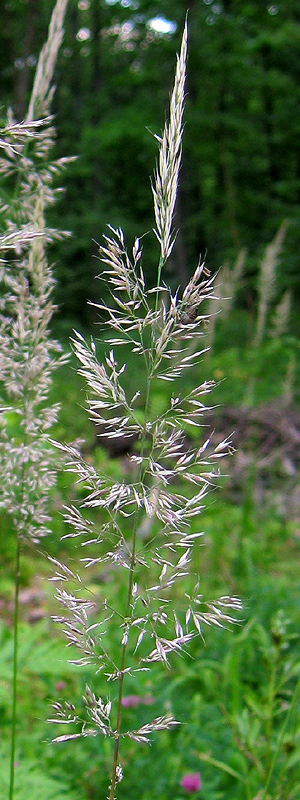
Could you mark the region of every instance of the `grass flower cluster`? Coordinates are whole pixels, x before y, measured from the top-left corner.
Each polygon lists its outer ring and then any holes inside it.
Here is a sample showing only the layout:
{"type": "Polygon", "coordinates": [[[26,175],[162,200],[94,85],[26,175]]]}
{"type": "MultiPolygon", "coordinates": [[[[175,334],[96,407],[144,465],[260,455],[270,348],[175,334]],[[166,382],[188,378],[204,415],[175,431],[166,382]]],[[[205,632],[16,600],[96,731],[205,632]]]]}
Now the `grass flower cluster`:
{"type": "Polygon", "coordinates": [[[50,162],[49,157],[54,143],[55,133],[51,118],[48,113],[51,96],[49,89],[58,50],[62,37],[62,22],[66,4],[60,0],[56,5],[51,22],[48,41],[41,53],[26,120],[18,124],[9,111],[7,124],[0,132],[0,168],[4,187],[1,211],[3,233],[0,237],[1,262],[0,355],[0,370],[3,395],[2,401],[4,413],[1,418],[1,506],[13,515],[18,535],[36,541],[47,533],[47,506],[49,490],[55,479],[50,466],[49,430],[57,420],[58,404],[49,407],[48,397],[53,370],[66,361],[60,344],[50,336],[50,322],[55,309],[52,297],[54,282],[52,269],[47,260],[46,246],[64,234],[48,227],[45,222],[45,211],[54,203],[56,191],[53,187],[53,178],[61,171],[68,159],[50,162]],[[36,109],[45,116],[36,120],[33,115],[36,109]]]}
{"type": "Polygon", "coordinates": [[[49,228],[45,222],[45,210],[56,200],[53,179],[69,159],[53,162],[49,160],[55,134],[49,110],[52,93],[53,72],[63,33],[63,22],[67,0],[58,0],[52,16],[47,43],[41,51],[27,115],[24,121],[18,123],[9,110],[6,124],[0,131],[0,169],[3,187],[1,210],[2,233],[0,237],[1,260],[0,265],[1,294],[0,309],[0,377],[2,389],[2,412],[0,422],[0,507],[11,515],[16,536],[16,578],[14,626],[14,659],[10,799],[14,797],[15,748],[18,653],[18,612],[21,569],[21,545],[24,541],[36,543],[47,534],[50,520],[49,511],[49,493],[55,482],[57,457],[49,443],[49,432],[57,419],[59,404],[48,404],[53,371],[66,360],[59,343],[50,336],[50,325],[54,307],[52,296],[54,281],[52,271],[47,259],[46,246],[62,234],[49,228]]]}
{"type": "MultiPolygon", "coordinates": [[[[206,309],[213,294],[214,281],[201,259],[187,285],[172,293],[164,280],[163,268],[171,253],[176,235],[173,228],[182,146],[187,47],[187,24],[184,30],[170,105],[170,113],[162,137],[157,136],[159,154],[152,189],[154,200],[155,232],[160,248],[156,286],[148,288],[143,270],[141,240],[136,238],[131,252],[127,250],[122,229],[110,229],[99,249],[101,276],[110,290],[111,303],[97,303],[108,351],[103,363],[98,360],[95,340],[88,342],[76,331],[71,342],[79,363],[79,373],[87,383],[89,415],[100,435],[112,440],[122,437],[135,445],[122,479],[115,479],[84,458],[77,446],[53,442],[49,434],[57,418],[59,404],[49,405],[49,393],[53,372],[66,358],[51,334],[53,276],[45,248],[61,233],[47,227],[44,212],[56,200],[53,179],[69,160],[49,161],[55,134],[50,110],[54,66],[62,39],[67,0],[57,0],[50,23],[48,39],[41,52],[26,118],[21,123],[14,120],[11,111],[0,133],[0,169],[6,183],[2,206],[3,232],[0,237],[2,294],[0,312],[0,369],[3,392],[1,424],[1,507],[12,516],[16,537],[16,573],[12,732],[9,800],[14,798],[18,662],[18,613],[22,542],[37,544],[49,529],[49,493],[56,480],[57,449],[62,453],[67,468],[83,486],[84,500],[64,509],[69,538],[78,538],[85,551],[84,568],[108,571],[125,590],[112,599],[101,592],[97,598],[87,591],[81,576],[54,558],[56,597],[63,610],[54,619],[63,626],[69,645],[79,651],[72,663],[91,668],[103,677],[103,696],[96,695],[93,685],[85,685],[83,714],[73,702],[54,701],[51,723],[73,725],[71,733],[59,733],[53,741],[58,742],[101,735],[112,741],[109,800],[113,800],[123,775],[121,742],[126,738],[142,744],[151,741],[152,734],[178,725],[170,712],[151,718],[129,730],[123,726],[123,709],[152,705],[152,695],[132,695],[128,680],[159,662],[169,670],[174,654],[184,652],[195,635],[203,636],[203,625],[223,626],[234,622],[241,607],[238,597],[223,596],[211,601],[203,597],[193,552],[203,535],[198,522],[208,491],[217,483],[219,460],[231,450],[230,441],[226,439],[213,448],[209,437],[201,444],[187,435],[191,429],[203,429],[206,397],[215,384],[211,380],[184,391],[184,376],[197,366],[205,350],[206,309]],[[154,399],[161,381],[175,384],[169,403],[157,414],[154,399]],[[124,378],[128,354],[140,379],[130,393],[124,378]],[[119,656],[115,655],[117,637],[119,656]]],[[[182,786],[190,793],[201,788],[200,774],[196,773],[183,778],[182,786]]]]}
{"type": "Polygon", "coordinates": [[[126,679],[158,662],[168,668],[173,654],[184,650],[195,635],[201,635],[205,624],[219,626],[232,622],[240,608],[239,598],[226,596],[207,603],[201,594],[199,578],[195,575],[193,591],[185,594],[185,580],[191,569],[193,549],[204,534],[197,526],[207,492],[218,478],[218,463],[231,447],[226,439],[213,450],[208,437],[202,445],[190,445],[186,433],[187,426],[201,428],[205,411],[204,399],[214,384],[208,381],[186,392],[177,388],[181,381],[184,388],[184,374],[197,364],[205,349],[202,343],[207,318],[201,307],[213,292],[213,278],[200,261],[187,286],[173,294],[161,278],[163,265],[171,252],[174,239],[172,228],[181,152],[187,43],[187,25],[184,31],[170,107],[170,120],[161,139],[153,190],[157,237],[161,247],[157,285],[148,290],[143,272],[141,242],[137,237],[130,254],[126,248],[122,229],[111,229],[99,251],[103,269],[101,276],[110,288],[111,304],[96,304],[103,323],[108,351],[104,363],[98,362],[96,342],[87,343],[79,332],[74,334],[72,344],[80,365],[79,372],[87,384],[89,413],[99,432],[112,439],[121,435],[136,443],[130,458],[130,469],[121,481],[97,471],[73,445],[57,445],[68,460],[67,467],[84,486],[85,496],[80,507],[73,505],[66,509],[65,520],[70,528],[69,537],[78,537],[85,549],[92,548],[92,554],[81,559],[87,568],[116,570],[123,575],[122,584],[126,586],[126,599],[121,595],[110,602],[104,594],[96,601],[86,593],[81,577],[63,564],[57,563],[57,597],[63,613],[55,619],[63,625],[69,644],[80,650],[75,663],[85,666],[92,664],[95,672],[103,674],[104,692],[101,698],[87,684],[84,699],[86,715],[78,714],[73,703],[55,702],[51,723],[75,725],[75,732],[58,734],[53,741],[100,735],[113,739],[112,769],[109,798],[115,800],[117,785],[123,774],[119,753],[124,736],[141,743],[148,742],[151,733],[177,725],[171,714],[156,717],[135,730],[123,730],[122,707],[126,706],[126,679]],[[177,382],[169,405],[157,416],[152,402],[153,391],[160,381],[177,382]],[[127,352],[137,360],[138,386],[129,395],[124,386],[127,352]],[[139,534],[144,517],[151,521],[151,537],[145,541],[139,534]],[[111,644],[115,630],[119,639],[119,660],[112,655],[111,644]],[[179,609],[175,608],[171,593],[177,585],[181,585],[179,609]],[[200,345],[191,352],[190,343],[197,339],[200,345]],[[90,509],[96,509],[97,523],[91,518],[90,509]],[[105,680],[110,683],[110,700],[105,680]]]}

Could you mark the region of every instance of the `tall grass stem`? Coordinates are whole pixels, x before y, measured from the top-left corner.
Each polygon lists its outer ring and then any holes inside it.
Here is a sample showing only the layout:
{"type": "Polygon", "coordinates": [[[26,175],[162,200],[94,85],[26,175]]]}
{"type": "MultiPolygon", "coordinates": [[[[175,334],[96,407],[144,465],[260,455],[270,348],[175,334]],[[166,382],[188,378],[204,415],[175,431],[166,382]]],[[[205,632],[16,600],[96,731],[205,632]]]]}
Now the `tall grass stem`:
{"type": "MultiPolygon", "coordinates": [[[[284,736],[286,731],[292,714],[300,693],[300,675],[298,681],[296,685],[291,704],[279,734],[276,748],[269,769],[266,780],[266,784],[264,790],[261,800],[267,800],[267,794],[276,764],[278,760],[284,736]]],[[[277,796],[275,790],[276,788],[280,787],[280,781],[284,772],[285,766],[282,767],[274,788],[274,797],[277,796]]]]}
{"type": "MultiPolygon", "coordinates": [[[[112,778],[111,783],[109,800],[115,800],[115,791],[117,774],[121,725],[124,676],[125,662],[126,658],[127,642],[125,641],[122,648],[121,664],[119,686],[116,733],[113,760],[112,778]]],[[[132,614],[131,606],[134,577],[134,571],[136,552],[136,547],[139,513],[139,509],[136,509],[133,529],[132,548],[129,574],[128,587],[127,604],[126,608],[125,619],[128,620],[130,616],[130,609],[132,614]]],[[[143,458],[145,447],[146,436],[145,432],[149,414],[150,400],[151,378],[148,376],[147,384],[147,388],[145,404],[145,422],[144,433],[141,448],[141,452],[142,462],[139,471],[139,482],[143,480],[143,458]]]]}
{"type": "Polygon", "coordinates": [[[9,792],[9,800],[13,800],[14,794],[15,766],[16,734],[17,704],[17,686],[18,664],[18,637],[19,615],[19,598],[20,576],[20,564],[21,546],[20,537],[17,535],[16,560],[15,589],[14,612],[13,667],[13,685],[12,708],[11,741],[10,781],[9,792]]]}

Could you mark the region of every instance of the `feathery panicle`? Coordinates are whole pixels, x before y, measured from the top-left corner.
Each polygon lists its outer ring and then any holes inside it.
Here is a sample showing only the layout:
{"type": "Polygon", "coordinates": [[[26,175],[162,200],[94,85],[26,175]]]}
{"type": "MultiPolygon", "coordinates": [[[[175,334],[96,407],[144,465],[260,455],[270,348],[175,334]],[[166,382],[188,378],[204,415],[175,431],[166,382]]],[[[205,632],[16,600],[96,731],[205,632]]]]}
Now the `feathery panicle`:
{"type": "Polygon", "coordinates": [[[207,331],[207,354],[210,355],[212,353],[215,335],[216,325],[219,313],[222,311],[223,318],[226,318],[233,304],[236,293],[239,287],[239,283],[244,267],[247,253],[246,248],[242,248],[239,253],[232,270],[230,269],[229,264],[225,262],[218,275],[218,283],[215,287],[214,293],[210,299],[207,311],[207,315],[209,319],[209,323],[207,331]]]}
{"type": "Polygon", "coordinates": [[[9,800],[14,799],[15,755],[17,704],[18,644],[18,610],[21,562],[21,543],[25,540],[37,543],[48,531],[49,515],[49,493],[56,480],[56,458],[48,440],[49,430],[57,419],[58,405],[49,405],[49,392],[53,370],[64,361],[59,344],[51,338],[49,327],[54,308],[52,297],[54,280],[46,256],[46,244],[61,234],[48,228],[45,221],[45,211],[54,201],[53,177],[66,164],[65,160],[49,163],[49,154],[54,141],[54,130],[51,117],[35,120],[37,114],[48,114],[52,93],[50,88],[56,57],[63,33],[62,26],[67,0],[57,0],[49,30],[49,36],[40,58],[27,117],[24,122],[16,122],[9,110],[6,126],[0,131],[0,171],[3,187],[1,214],[3,229],[0,234],[0,276],[1,288],[0,319],[0,379],[3,398],[0,423],[0,504],[12,517],[16,535],[16,566],[14,624],[13,684],[9,800]]]}
{"type": "Polygon", "coordinates": [[[239,252],[236,259],[233,269],[232,277],[233,279],[233,292],[235,293],[243,273],[247,255],[247,250],[244,246],[239,252]]]}
{"type": "Polygon", "coordinates": [[[54,90],[52,83],[53,79],[53,75],[57,59],[58,52],[61,45],[64,33],[63,24],[68,0],[57,0],[56,4],[53,11],[50,23],[48,37],[47,41],[43,47],[40,54],[37,66],[33,88],[26,117],[26,122],[30,122],[39,117],[43,117],[48,114],[54,90]]]}
{"type": "Polygon", "coordinates": [[[254,347],[259,347],[263,338],[268,310],[273,299],[277,265],[288,223],[284,221],[281,226],[274,239],[268,246],[264,257],[261,263],[258,288],[259,292],[259,303],[256,329],[253,343],[254,347]]]}
{"type": "Polygon", "coordinates": [[[274,337],[279,337],[283,335],[286,331],[288,326],[291,309],[291,303],[292,297],[291,290],[286,290],[281,300],[276,307],[273,315],[271,335],[274,337]]]}
{"type": "Polygon", "coordinates": [[[235,297],[239,287],[241,276],[242,276],[246,260],[247,252],[246,248],[241,248],[232,269],[230,269],[229,265],[225,264],[221,272],[222,283],[221,286],[221,294],[224,301],[222,311],[223,318],[227,318],[230,311],[234,303],[235,297]]]}
{"type": "MultiPolygon", "coordinates": [[[[49,325],[53,311],[51,297],[53,278],[45,254],[45,232],[43,191],[35,197],[34,217],[30,239],[16,236],[15,247],[21,250],[19,259],[3,263],[1,279],[4,290],[0,319],[0,373],[3,390],[10,410],[3,414],[1,422],[1,457],[0,461],[1,477],[0,505],[12,514],[19,536],[36,540],[46,533],[49,519],[47,510],[49,490],[55,481],[54,458],[48,443],[48,432],[57,419],[58,405],[49,406],[47,401],[53,370],[64,360],[59,344],[49,336],[49,325]],[[8,432],[14,417],[14,434],[11,438],[8,432]]],[[[7,246],[4,236],[4,247],[6,252],[7,246]]]]}
{"type": "Polygon", "coordinates": [[[155,181],[152,187],[156,227],[155,232],[161,247],[161,259],[163,264],[171,253],[174,242],[174,236],[172,230],[174,212],[177,194],[179,173],[182,149],[183,123],[184,99],[187,51],[187,23],[186,21],[182,42],[180,54],[177,58],[177,67],[175,77],[174,87],[171,98],[169,123],[166,122],[162,138],[157,136],[156,137],[160,145],[158,162],[155,175],[155,181]]]}
{"type": "MultiPolygon", "coordinates": [[[[16,122],[9,111],[7,124],[0,132],[0,146],[3,153],[0,164],[4,187],[7,178],[14,181],[15,191],[11,199],[1,205],[5,231],[0,235],[0,250],[3,254],[1,276],[3,290],[0,313],[0,375],[4,396],[11,410],[3,414],[1,422],[1,482],[0,505],[12,514],[19,536],[36,540],[46,533],[48,518],[47,508],[49,491],[55,480],[54,461],[47,439],[49,430],[57,418],[58,406],[49,407],[48,394],[52,379],[52,373],[65,359],[61,354],[61,346],[50,337],[49,327],[54,308],[52,297],[54,282],[51,268],[48,264],[45,249],[46,245],[64,234],[49,228],[45,222],[45,209],[54,202],[56,190],[52,186],[53,178],[65,165],[67,159],[49,164],[49,154],[54,141],[54,130],[51,116],[41,120],[32,120],[33,107],[24,122],[16,122]],[[14,437],[9,437],[12,415],[14,419],[14,437]]],[[[63,15],[66,4],[58,0],[50,26],[48,40],[42,51],[48,54],[45,64],[53,64],[47,70],[48,87],[53,72],[55,55],[62,36],[63,15]]],[[[34,87],[44,86],[39,62],[34,87]]]]}
{"type": "MultiPolygon", "coordinates": [[[[96,304],[101,313],[109,351],[103,363],[98,362],[95,340],[86,343],[80,333],[74,332],[72,344],[80,365],[79,372],[87,382],[89,414],[99,430],[112,440],[121,435],[136,442],[136,447],[130,458],[130,467],[120,479],[100,473],[71,446],[57,445],[68,457],[67,467],[83,485],[86,493],[80,508],[72,506],[64,512],[71,536],[77,537],[86,551],[82,561],[86,570],[94,566],[124,577],[127,587],[125,603],[123,592],[115,592],[112,599],[101,594],[92,610],[79,578],[62,565],[56,564],[57,599],[63,608],[62,616],[56,618],[63,626],[69,644],[78,651],[76,664],[90,664],[116,687],[109,702],[98,696],[87,686],[84,700],[86,715],[81,719],[73,706],[54,703],[52,722],[75,725],[75,733],[57,735],[54,740],[61,742],[81,736],[106,736],[113,740],[113,758],[109,800],[115,800],[116,786],[123,776],[118,754],[124,736],[145,743],[152,732],[176,725],[172,715],[156,718],[135,730],[124,730],[122,723],[122,698],[127,679],[157,661],[169,669],[174,655],[185,649],[194,635],[202,635],[203,624],[222,626],[235,621],[235,613],[240,610],[240,601],[235,597],[206,602],[200,593],[197,578],[192,593],[181,592],[183,601],[177,611],[172,601],[172,589],[182,584],[184,588],[192,566],[193,549],[203,534],[197,522],[203,508],[206,494],[217,481],[219,460],[230,451],[230,442],[226,439],[213,449],[208,436],[204,442],[190,445],[186,433],[187,426],[201,427],[206,408],[203,401],[214,382],[205,382],[188,391],[177,390],[157,415],[151,395],[162,379],[171,382],[181,377],[198,362],[205,349],[201,344],[207,316],[202,313],[202,304],[213,294],[213,279],[203,263],[199,262],[193,275],[181,294],[164,287],[147,288],[141,264],[142,252],[140,240],[135,240],[131,256],[126,250],[122,229],[111,229],[100,249],[100,259],[104,267],[101,278],[107,281],[112,305],[96,304]],[[138,386],[125,389],[124,375],[127,368],[123,355],[129,350],[137,362],[138,386]],[[144,542],[142,521],[151,521],[151,541],[144,542]],[[119,638],[119,658],[114,654],[116,630],[119,638]],[[90,518],[91,509],[97,509],[97,524],[90,518]],[[191,352],[190,343],[198,342],[197,348],[191,352]],[[94,551],[88,556],[90,543],[94,551]],[[94,554],[99,543],[99,556],[94,554]]],[[[161,248],[159,272],[172,247],[171,228],[176,196],[181,147],[187,32],[185,28],[171,102],[170,120],[162,140],[154,192],[157,233],[161,248]]]]}

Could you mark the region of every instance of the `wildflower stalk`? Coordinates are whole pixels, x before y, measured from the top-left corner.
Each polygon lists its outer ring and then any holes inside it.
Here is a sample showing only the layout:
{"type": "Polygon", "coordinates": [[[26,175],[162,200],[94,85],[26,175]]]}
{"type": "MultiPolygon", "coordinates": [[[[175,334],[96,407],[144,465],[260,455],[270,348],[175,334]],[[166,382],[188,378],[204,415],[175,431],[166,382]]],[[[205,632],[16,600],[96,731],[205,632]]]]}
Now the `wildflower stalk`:
{"type": "Polygon", "coordinates": [[[50,23],[48,39],[39,59],[31,98],[25,121],[16,122],[9,109],[6,126],[0,131],[0,170],[4,182],[7,177],[14,180],[14,190],[8,201],[1,204],[5,218],[5,230],[0,236],[0,250],[5,256],[1,261],[0,279],[3,289],[0,312],[0,378],[4,395],[4,400],[0,422],[0,506],[11,515],[16,536],[16,567],[14,613],[12,709],[9,800],[14,799],[17,709],[19,598],[22,542],[35,543],[47,534],[50,517],[47,510],[49,491],[55,482],[54,452],[49,449],[48,431],[57,419],[58,405],[49,406],[48,396],[53,370],[65,361],[60,345],[50,337],[49,325],[54,309],[52,294],[54,279],[46,258],[46,244],[61,235],[46,226],[44,216],[46,207],[54,202],[55,192],[52,187],[53,175],[59,172],[65,161],[49,163],[49,154],[54,142],[54,131],[49,111],[53,90],[51,86],[57,54],[63,35],[63,20],[68,0],[57,0],[50,23]],[[9,414],[15,415],[15,434],[10,436],[9,414]],[[37,111],[44,118],[36,119],[37,111]]]}
{"type": "MultiPolygon", "coordinates": [[[[122,712],[122,704],[126,656],[128,641],[125,640],[122,649],[119,686],[118,705],[117,713],[116,736],[113,757],[112,780],[111,780],[109,800],[115,800],[115,792],[117,780],[117,775],[119,760],[120,736],[122,712]]],[[[132,617],[133,611],[131,603],[134,579],[138,523],[139,514],[138,509],[136,509],[134,521],[131,558],[130,565],[128,587],[127,603],[125,615],[125,619],[128,620],[132,617]]],[[[145,422],[147,426],[149,413],[150,399],[151,381],[148,377],[147,384],[147,391],[145,405],[145,422]]],[[[143,469],[142,462],[140,467],[139,482],[143,481],[143,469]]],[[[144,434],[141,451],[142,460],[144,455],[145,439],[144,434]]]]}
{"type": "Polygon", "coordinates": [[[13,800],[14,794],[15,762],[16,732],[17,702],[17,685],[18,663],[18,634],[19,612],[19,598],[20,576],[20,566],[21,544],[20,539],[17,535],[16,544],[16,564],[15,587],[14,614],[14,636],[13,659],[13,687],[12,710],[11,739],[10,775],[9,800],[13,800]]]}
{"type": "MultiPolygon", "coordinates": [[[[183,34],[180,55],[177,59],[177,66],[170,106],[170,121],[165,126],[163,138],[156,137],[160,143],[159,164],[156,171],[155,183],[152,187],[154,202],[155,217],[157,226],[155,233],[160,243],[161,251],[158,267],[157,282],[157,289],[155,299],[155,314],[158,310],[160,286],[163,267],[173,248],[172,227],[176,199],[181,158],[181,148],[183,129],[184,90],[186,70],[187,46],[187,23],[183,34]]],[[[126,656],[127,642],[124,642],[122,652],[117,716],[116,737],[114,751],[112,778],[110,790],[110,800],[114,800],[119,751],[125,660],[126,656]]],[[[130,568],[126,614],[126,619],[129,618],[134,577],[135,555],[139,513],[137,508],[135,515],[130,568]]],[[[145,440],[145,433],[147,426],[149,413],[151,386],[151,376],[148,374],[145,407],[145,424],[141,452],[141,461],[139,483],[143,481],[143,464],[145,440]]]]}
{"type": "MultiPolygon", "coordinates": [[[[125,669],[126,658],[127,642],[125,640],[122,647],[122,649],[120,672],[118,702],[117,717],[115,741],[113,757],[112,778],[110,788],[110,800],[115,800],[115,794],[119,761],[120,735],[121,730],[122,704],[125,669]]],[[[135,556],[137,525],[137,515],[136,513],[133,535],[132,548],[132,552],[129,575],[129,579],[127,603],[125,615],[127,621],[130,617],[131,602],[134,573],[135,556]]]]}
{"type": "Polygon", "coordinates": [[[69,644],[78,649],[81,656],[71,661],[80,665],[90,664],[109,681],[118,683],[115,701],[99,698],[87,684],[84,697],[85,713],[79,716],[73,703],[54,702],[51,723],[76,725],[75,732],[58,735],[52,741],[63,742],[81,737],[102,735],[113,740],[113,753],[109,800],[115,800],[117,785],[122,778],[120,743],[126,737],[141,743],[148,742],[151,734],[177,725],[171,713],[147,722],[137,730],[122,731],[122,704],[126,679],[158,662],[170,669],[169,656],[184,649],[195,634],[202,634],[202,624],[221,626],[236,620],[232,612],[240,609],[240,599],[225,597],[206,603],[201,594],[197,575],[192,589],[184,594],[184,607],[177,612],[172,605],[172,586],[189,575],[192,549],[203,532],[191,527],[191,522],[200,515],[206,493],[217,477],[218,460],[228,452],[229,443],[226,439],[213,450],[208,439],[202,445],[188,446],[185,426],[201,427],[204,409],[203,398],[214,385],[210,381],[170,398],[164,411],[156,416],[152,401],[153,389],[161,380],[173,382],[198,363],[203,349],[190,351],[189,343],[202,336],[206,317],[200,314],[202,303],[211,297],[213,280],[201,262],[181,294],[161,285],[163,267],[172,250],[174,239],[172,226],[180,166],[187,41],[187,30],[185,26],[171,99],[170,118],[160,142],[158,162],[152,187],[157,235],[160,247],[157,281],[154,289],[147,289],[141,262],[142,250],[139,239],[135,239],[131,257],[126,248],[122,229],[111,229],[98,251],[112,299],[110,306],[102,302],[94,304],[101,312],[104,327],[109,331],[106,341],[110,348],[102,364],[98,362],[95,342],[86,343],[80,333],[74,332],[72,344],[80,365],[79,373],[87,382],[89,415],[97,427],[100,443],[102,435],[113,441],[119,437],[136,442],[136,450],[130,455],[131,473],[120,480],[101,473],[72,445],[55,444],[68,458],[67,468],[86,489],[80,508],[75,505],[66,508],[65,520],[70,530],[66,537],[79,537],[83,547],[105,543],[105,552],[81,559],[87,568],[107,564],[109,569],[125,572],[126,602],[116,593],[112,601],[100,595],[97,622],[90,624],[88,614],[97,610],[97,602],[82,596],[83,578],[55,560],[57,571],[52,579],[57,583],[56,597],[64,612],[54,620],[63,625],[69,644]],[[121,367],[115,356],[116,347],[128,348],[137,360],[141,382],[132,397],[124,387],[123,376],[127,364],[122,357],[121,367]],[[141,517],[153,522],[155,529],[146,547],[139,535],[141,517]],[[119,656],[116,663],[110,635],[118,626],[121,638],[119,656]],[[97,508],[101,519],[96,525],[85,512],[97,508]],[[141,408],[135,409],[142,392],[146,396],[141,408]],[[139,370],[142,362],[146,375],[139,370]]]}

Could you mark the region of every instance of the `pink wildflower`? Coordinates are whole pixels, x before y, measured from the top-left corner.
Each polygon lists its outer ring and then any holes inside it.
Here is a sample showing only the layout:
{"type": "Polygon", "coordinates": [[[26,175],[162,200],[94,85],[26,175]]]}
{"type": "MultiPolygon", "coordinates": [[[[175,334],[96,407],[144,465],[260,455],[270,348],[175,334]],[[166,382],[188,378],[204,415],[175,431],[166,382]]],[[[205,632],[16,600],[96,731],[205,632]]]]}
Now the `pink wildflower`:
{"type": "Polygon", "coordinates": [[[142,702],[142,698],[141,698],[137,695],[131,694],[133,695],[124,696],[122,699],[122,706],[126,708],[135,708],[142,702]]]}
{"type": "Polygon", "coordinates": [[[201,777],[199,772],[195,773],[185,774],[182,779],[180,784],[182,788],[184,788],[187,792],[192,793],[199,791],[202,787],[202,782],[201,777]]]}
{"type": "Polygon", "coordinates": [[[123,707],[128,708],[136,708],[140,704],[151,705],[155,702],[154,697],[150,694],[148,694],[143,697],[137,695],[131,694],[133,695],[127,695],[122,698],[122,703],[123,707]]]}
{"type": "Polygon", "coordinates": [[[65,681],[61,680],[60,680],[56,683],[55,688],[58,691],[62,691],[67,688],[66,687],[67,685],[65,681]]]}
{"type": "Polygon", "coordinates": [[[151,705],[155,702],[155,698],[150,694],[148,694],[140,700],[145,705],[151,705]]]}

